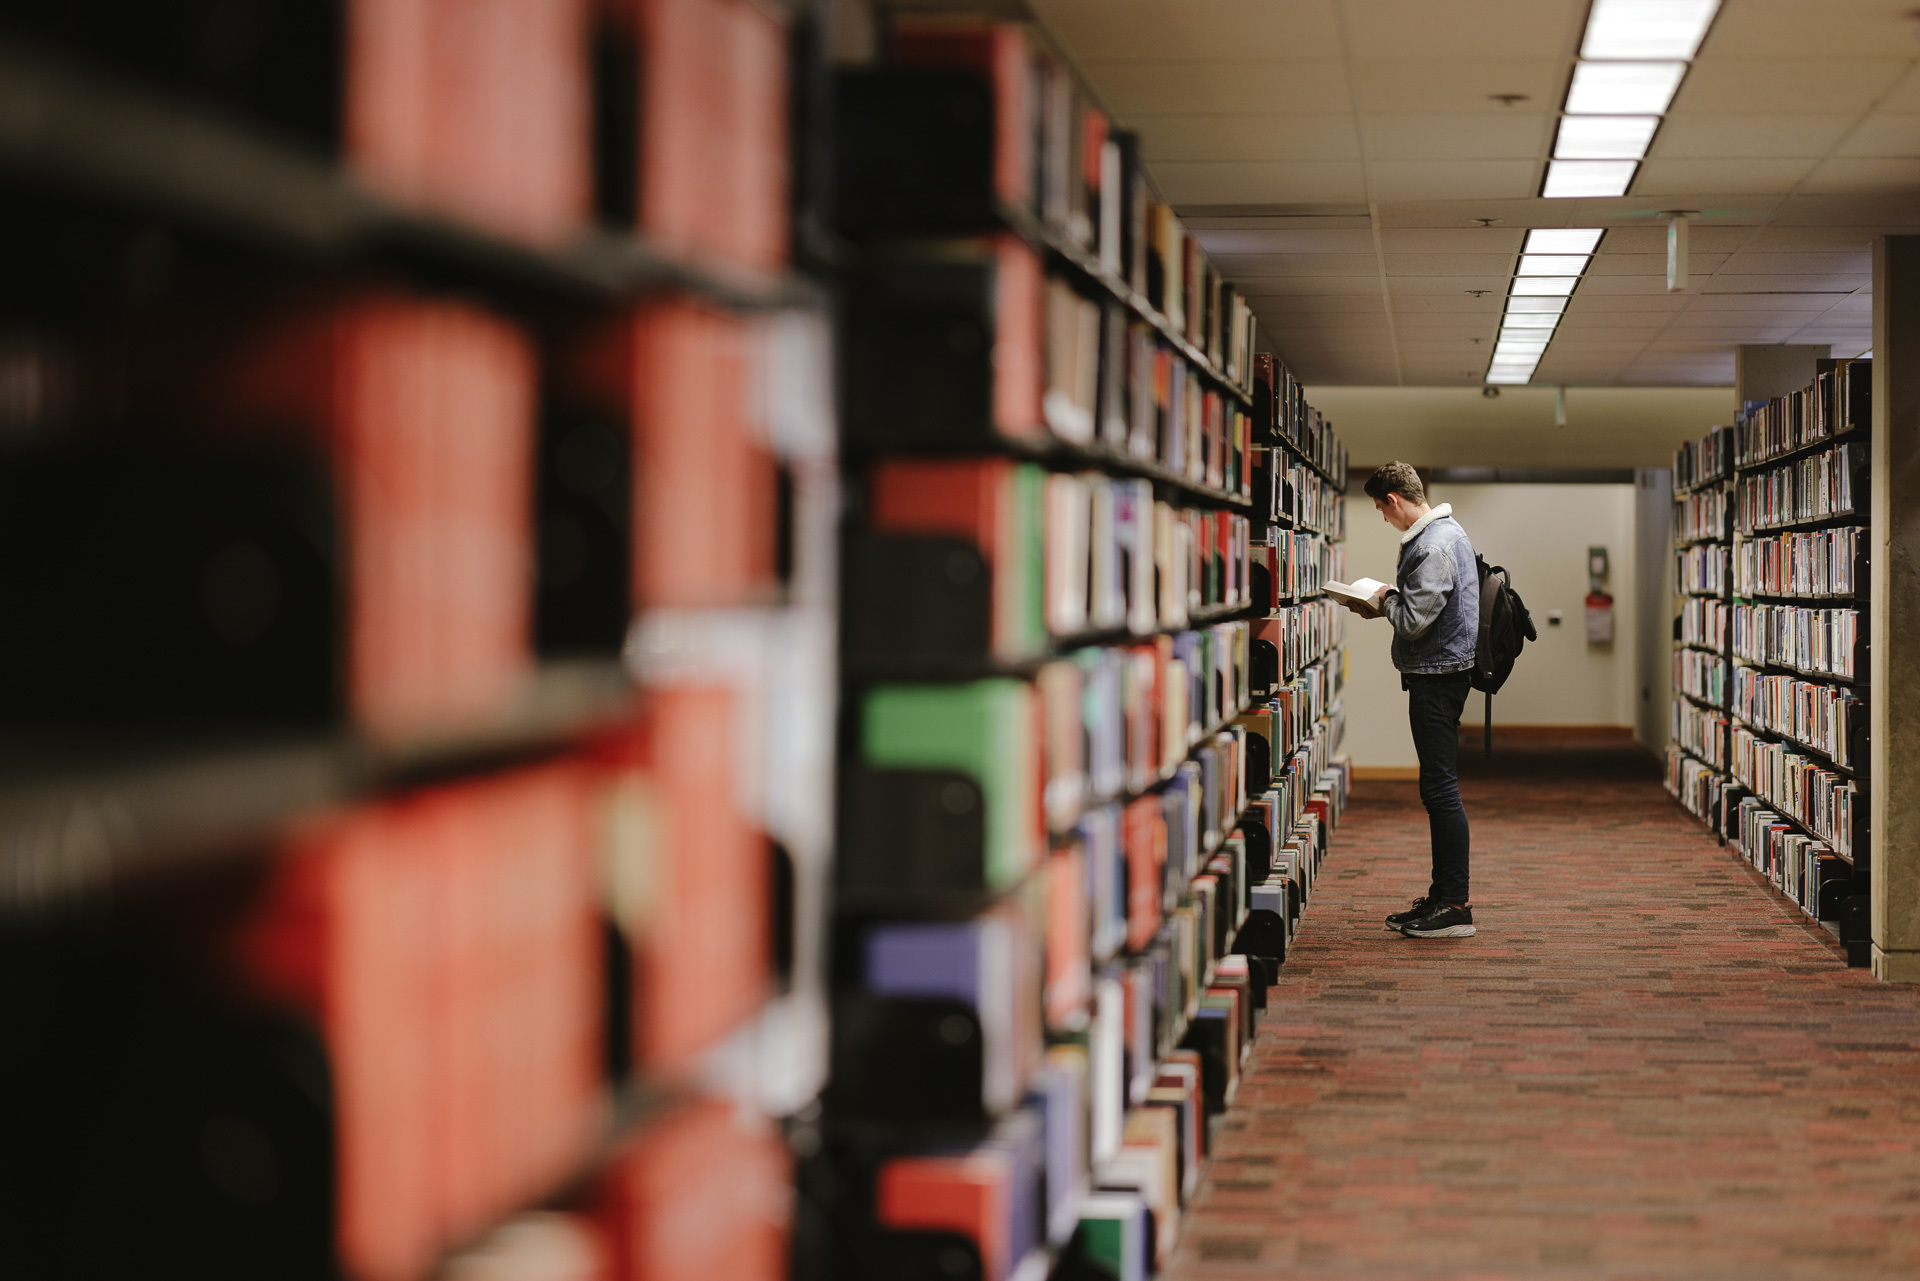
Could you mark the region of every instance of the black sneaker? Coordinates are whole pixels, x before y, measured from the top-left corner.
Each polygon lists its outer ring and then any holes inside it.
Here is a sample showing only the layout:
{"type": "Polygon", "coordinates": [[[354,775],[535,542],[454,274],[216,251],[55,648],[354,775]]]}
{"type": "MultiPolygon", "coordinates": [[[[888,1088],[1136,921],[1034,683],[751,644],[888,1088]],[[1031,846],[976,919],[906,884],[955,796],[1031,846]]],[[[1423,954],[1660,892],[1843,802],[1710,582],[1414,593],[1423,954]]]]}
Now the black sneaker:
{"type": "Polygon", "coordinates": [[[1449,938],[1473,936],[1476,932],[1470,908],[1435,902],[1419,916],[1403,925],[1401,931],[1405,936],[1413,938],[1449,938]]]}
{"type": "Polygon", "coordinates": [[[1429,900],[1425,896],[1414,899],[1409,910],[1388,915],[1385,919],[1386,928],[1393,931],[1400,931],[1405,925],[1419,917],[1425,910],[1429,900]]]}

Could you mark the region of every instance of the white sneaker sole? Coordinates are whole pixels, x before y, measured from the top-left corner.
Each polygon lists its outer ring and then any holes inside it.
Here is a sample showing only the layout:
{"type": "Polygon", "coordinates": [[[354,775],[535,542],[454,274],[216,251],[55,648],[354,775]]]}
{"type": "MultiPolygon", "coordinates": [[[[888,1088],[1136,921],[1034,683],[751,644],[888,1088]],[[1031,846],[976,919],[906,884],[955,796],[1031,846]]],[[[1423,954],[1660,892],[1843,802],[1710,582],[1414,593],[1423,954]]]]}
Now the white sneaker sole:
{"type": "Polygon", "coordinates": [[[1400,930],[1405,936],[1415,938],[1445,938],[1468,937],[1475,935],[1476,927],[1472,924],[1462,924],[1435,930],[1417,930],[1409,927],[1400,930]]]}

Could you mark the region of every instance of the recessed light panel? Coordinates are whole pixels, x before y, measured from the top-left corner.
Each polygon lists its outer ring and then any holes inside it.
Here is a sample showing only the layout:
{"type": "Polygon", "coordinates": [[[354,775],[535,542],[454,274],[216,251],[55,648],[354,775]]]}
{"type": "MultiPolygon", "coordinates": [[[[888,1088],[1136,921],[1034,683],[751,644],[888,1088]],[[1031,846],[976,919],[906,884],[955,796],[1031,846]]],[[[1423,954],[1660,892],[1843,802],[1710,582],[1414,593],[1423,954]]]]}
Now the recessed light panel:
{"type": "Polygon", "coordinates": [[[1555,158],[1591,160],[1627,159],[1637,160],[1643,157],[1660,122],[1659,116],[1582,116],[1568,115],[1561,119],[1554,152],[1555,158]]]}
{"type": "Polygon", "coordinates": [[[1546,313],[1557,317],[1564,309],[1567,301],[1565,297],[1549,296],[1515,296],[1508,299],[1506,308],[1509,313],[1531,312],[1536,313],[1546,313]]]}
{"type": "Polygon", "coordinates": [[[1520,276],[1550,276],[1577,275],[1584,271],[1589,260],[1587,255],[1541,254],[1522,254],[1516,274],[1520,276]]]}
{"type": "Polygon", "coordinates": [[[1594,0],[1580,56],[1587,59],[1692,59],[1718,8],[1719,0],[1594,0]]]}
{"type": "Polygon", "coordinates": [[[1607,63],[1583,62],[1576,65],[1565,107],[1569,115],[1603,114],[1622,115],[1664,114],[1686,70],[1686,63],[1676,62],[1607,63]]]}
{"type": "Polygon", "coordinates": [[[1547,198],[1610,197],[1624,195],[1632,181],[1638,162],[1609,160],[1554,160],[1549,163],[1542,195],[1547,198]]]}
{"type": "Polygon", "coordinates": [[[1527,312],[1515,312],[1510,309],[1503,319],[1502,335],[1517,330],[1529,330],[1538,329],[1550,332],[1556,327],[1559,319],[1558,314],[1527,312]]]}
{"type": "Polygon", "coordinates": [[[1548,296],[1564,297],[1571,294],[1578,282],[1577,276],[1561,277],[1516,277],[1511,286],[1511,293],[1515,295],[1548,296]]]}
{"type": "Polygon", "coordinates": [[[1595,249],[1603,233],[1602,229],[1568,228],[1536,228],[1528,233],[1524,251],[1527,255],[1540,254],[1591,254],[1595,249]]]}

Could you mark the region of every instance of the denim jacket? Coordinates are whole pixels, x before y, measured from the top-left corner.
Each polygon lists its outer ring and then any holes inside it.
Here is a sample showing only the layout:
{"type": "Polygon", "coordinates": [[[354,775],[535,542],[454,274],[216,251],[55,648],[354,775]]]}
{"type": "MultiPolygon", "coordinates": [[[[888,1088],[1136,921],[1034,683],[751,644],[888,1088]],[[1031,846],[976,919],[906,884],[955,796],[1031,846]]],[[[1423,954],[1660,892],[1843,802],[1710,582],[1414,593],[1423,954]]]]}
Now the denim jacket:
{"type": "Polygon", "coordinates": [[[1397,669],[1406,674],[1437,674],[1470,670],[1473,666],[1479,622],[1478,578],[1474,550],[1462,527],[1452,517],[1449,503],[1434,508],[1403,535],[1395,587],[1387,593],[1380,608],[1395,628],[1390,655],[1397,669]]]}

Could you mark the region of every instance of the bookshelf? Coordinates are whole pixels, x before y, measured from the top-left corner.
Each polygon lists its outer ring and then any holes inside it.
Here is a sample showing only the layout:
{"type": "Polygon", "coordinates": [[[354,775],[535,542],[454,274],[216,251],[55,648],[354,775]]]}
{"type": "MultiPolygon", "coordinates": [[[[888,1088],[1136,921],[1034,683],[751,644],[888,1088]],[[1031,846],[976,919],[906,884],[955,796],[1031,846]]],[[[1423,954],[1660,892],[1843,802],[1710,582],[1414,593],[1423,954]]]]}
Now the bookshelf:
{"type": "MultiPolygon", "coordinates": [[[[1782,894],[1843,940],[1851,966],[1867,965],[1868,655],[1868,433],[1871,422],[1871,360],[1820,360],[1812,384],[1787,396],[1749,404],[1731,439],[1725,631],[1724,759],[1670,767],[1670,786],[1683,775],[1711,799],[1708,822],[1782,894]],[[1716,772],[1711,782],[1701,781],[1709,764],[1716,772]]],[[[1676,697],[1676,738],[1684,717],[1676,697]]]]}
{"type": "Polygon", "coordinates": [[[804,1277],[1076,1275],[1084,1257],[1125,1278],[1143,1278],[1166,1264],[1219,1114],[1238,1091],[1256,1028],[1345,800],[1342,616],[1319,586],[1340,571],[1345,455],[1284,365],[1258,351],[1250,313],[1155,194],[1136,152],[1036,29],[1006,20],[896,13],[878,62],[837,76],[836,228],[856,250],[845,277],[845,492],[839,848],[835,868],[832,1068],[813,1158],[801,1166],[802,1221],[818,1225],[795,1256],[804,1277]]]}
{"type": "Polygon", "coordinates": [[[441,0],[245,7],[247,38],[209,61],[206,5],[13,5],[0,25],[0,150],[8,232],[34,262],[8,292],[0,593],[23,619],[0,647],[0,876],[11,1152],[43,1177],[18,1205],[14,1254],[24,1272],[410,1280],[437,1275],[787,1276],[794,1155],[782,1122],[805,1113],[826,1078],[840,479],[830,278],[814,235],[823,180],[793,112],[825,78],[812,7],[719,0],[604,5],[488,0],[458,6],[459,40],[441,0]],[[690,1243],[677,1225],[723,1221],[690,1243]]]}
{"type": "Polygon", "coordinates": [[[1728,580],[1736,429],[1722,427],[1676,450],[1672,472],[1674,483],[1671,536],[1676,568],[1675,584],[1681,603],[1673,624],[1673,678],[1667,787],[1681,804],[1717,833],[1722,831],[1720,816],[1729,778],[1730,724],[1726,708],[1730,649],[1728,580]]]}

